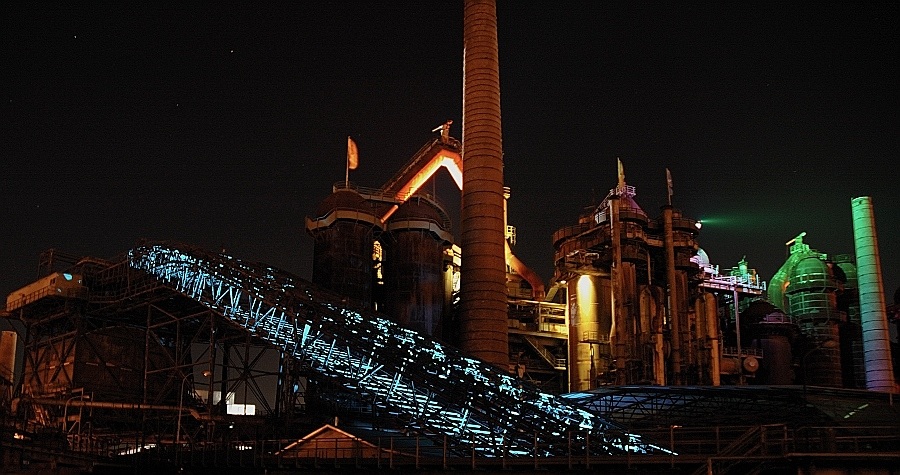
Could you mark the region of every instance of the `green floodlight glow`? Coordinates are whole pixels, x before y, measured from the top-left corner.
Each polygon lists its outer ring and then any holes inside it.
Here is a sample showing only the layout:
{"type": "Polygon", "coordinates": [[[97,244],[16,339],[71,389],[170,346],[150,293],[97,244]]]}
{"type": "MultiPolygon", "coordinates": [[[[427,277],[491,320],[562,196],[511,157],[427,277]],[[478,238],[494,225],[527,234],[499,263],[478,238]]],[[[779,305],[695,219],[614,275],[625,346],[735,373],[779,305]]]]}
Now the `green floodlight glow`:
{"type": "Polygon", "coordinates": [[[706,216],[697,219],[697,228],[700,229],[702,223],[702,227],[709,227],[720,230],[737,229],[744,229],[761,226],[767,223],[771,223],[771,218],[760,214],[751,214],[746,214],[723,215],[711,216],[706,216]]]}

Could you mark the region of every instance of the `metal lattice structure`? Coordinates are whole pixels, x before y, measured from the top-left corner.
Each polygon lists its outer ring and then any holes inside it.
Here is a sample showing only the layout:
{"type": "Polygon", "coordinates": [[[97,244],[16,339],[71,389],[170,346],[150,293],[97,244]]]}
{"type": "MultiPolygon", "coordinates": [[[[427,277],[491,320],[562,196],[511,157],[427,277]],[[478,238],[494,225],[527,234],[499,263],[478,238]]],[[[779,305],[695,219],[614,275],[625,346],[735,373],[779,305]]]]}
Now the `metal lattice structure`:
{"type": "Polygon", "coordinates": [[[199,302],[231,322],[298,359],[323,377],[362,397],[386,415],[398,419],[409,431],[441,441],[446,436],[456,451],[477,450],[484,455],[565,454],[567,433],[589,434],[607,454],[641,453],[645,454],[668,453],[663,449],[557,396],[547,394],[487,363],[463,355],[457,350],[402,327],[372,312],[352,310],[340,304],[340,297],[319,290],[298,277],[272,267],[245,262],[224,254],[167,245],[146,245],[130,250],[128,258],[131,266],[146,272],[167,286],[199,302]]]}
{"type": "Polygon", "coordinates": [[[751,421],[755,424],[783,424],[790,427],[800,427],[819,424],[866,425],[897,424],[900,413],[895,406],[889,393],[841,389],[813,386],[743,386],[610,386],[564,396],[570,403],[589,411],[602,414],[609,420],[620,425],[641,430],[664,427],[738,427],[751,421]]]}

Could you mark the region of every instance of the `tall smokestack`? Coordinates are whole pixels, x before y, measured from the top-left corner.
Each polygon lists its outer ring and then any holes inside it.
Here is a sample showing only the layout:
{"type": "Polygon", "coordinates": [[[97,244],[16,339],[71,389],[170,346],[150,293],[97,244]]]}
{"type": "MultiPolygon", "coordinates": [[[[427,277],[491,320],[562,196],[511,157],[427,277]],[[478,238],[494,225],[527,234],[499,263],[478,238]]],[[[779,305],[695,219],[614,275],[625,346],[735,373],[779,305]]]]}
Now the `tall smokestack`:
{"type": "Polygon", "coordinates": [[[496,7],[495,0],[465,0],[464,11],[463,156],[463,183],[461,203],[461,244],[462,252],[460,294],[460,348],[473,356],[507,369],[509,360],[508,350],[504,217],[502,144],[501,135],[499,71],[496,7]]]}
{"type": "Polygon", "coordinates": [[[866,373],[866,385],[868,390],[895,392],[897,387],[893,376],[886,309],[884,298],[881,268],[871,197],[858,197],[851,200],[854,239],[857,264],[858,284],[863,344],[866,373]]]}

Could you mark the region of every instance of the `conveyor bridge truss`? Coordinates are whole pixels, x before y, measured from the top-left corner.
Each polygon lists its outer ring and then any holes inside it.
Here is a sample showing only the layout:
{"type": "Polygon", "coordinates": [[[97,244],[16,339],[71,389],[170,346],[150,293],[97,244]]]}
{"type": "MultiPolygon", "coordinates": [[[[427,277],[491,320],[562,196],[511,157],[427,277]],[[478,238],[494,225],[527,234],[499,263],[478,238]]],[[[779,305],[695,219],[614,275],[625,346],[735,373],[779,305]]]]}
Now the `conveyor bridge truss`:
{"type": "Polygon", "coordinates": [[[340,304],[340,298],[315,288],[310,283],[278,269],[233,258],[225,254],[165,244],[149,244],[129,250],[129,264],[157,278],[161,283],[199,302],[232,323],[307,364],[320,377],[335,382],[401,422],[409,431],[441,443],[446,439],[451,451],[470,454],[474,449],[484,456],[528,456],[560,455],[571,449],[572,437],[590,437],[590,446],[610,455],[629,454],[668,454],[665,449],[647,442],[594,414],[578,407],[558,396],[547,394],[489,364],[463,355],[457,350],[395,324],[373,312],[351,310],[340,304]]]}

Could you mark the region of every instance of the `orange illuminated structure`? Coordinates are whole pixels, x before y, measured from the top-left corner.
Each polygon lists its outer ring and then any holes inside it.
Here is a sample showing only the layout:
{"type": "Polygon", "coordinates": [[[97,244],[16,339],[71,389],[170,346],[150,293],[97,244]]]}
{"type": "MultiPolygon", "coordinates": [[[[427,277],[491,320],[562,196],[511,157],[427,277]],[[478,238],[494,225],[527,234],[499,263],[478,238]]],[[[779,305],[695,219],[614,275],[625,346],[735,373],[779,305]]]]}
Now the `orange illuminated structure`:
{"type": "MultiPolygon", "coordinates": [[[[466,337],[442,326],[442,317],[454,294],[459,291],[460,272],[459,249],[455,250],[450,218],[436,198],[421,189],[442,168],[446,169],[457,187],[462,191],[463,166],[460,142],[449,136],[448,123],[439,135],[428,141],[380,188],[365,188],[346,181],[335,184],[331,195],[320,204],[314,218],[307,218],[307,231],[315,240],[313,283],[346,296],[348,303],[385,312],[404,326],[435,336],[443,334],[452,339],[466,337]]],[[[505,248],[501,254],[510,272],[525,281],[530,289],[526,298],[543,299],[546,288],[539,276],[512,253],[509,240],[514,240],[514,232],[504,240],[505,248]]],[[[505,226],[507,191],[500,217],[505,226]]]]}
{"type": "Polygon", "coordinates": [[[448,171],[459,189],[462,189],[462,160],[459,143],[454,139],[442,136],[429,142],[391,179],[381,188],[381,192],[384,196],[393,198],[397,203],[390,207],[380,219],[382,223],[386,222],[399,206],[415,193],[442,167],[448,171]]]}

